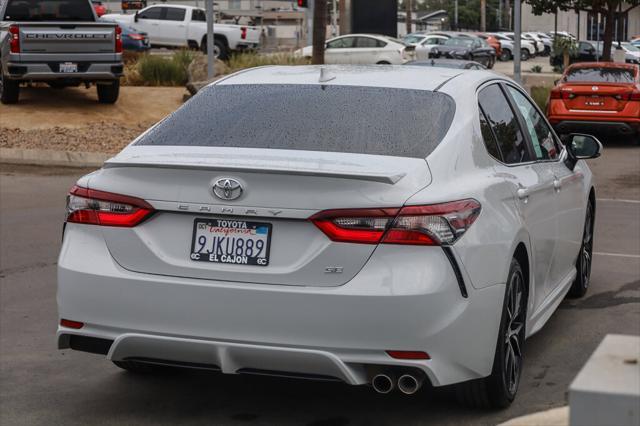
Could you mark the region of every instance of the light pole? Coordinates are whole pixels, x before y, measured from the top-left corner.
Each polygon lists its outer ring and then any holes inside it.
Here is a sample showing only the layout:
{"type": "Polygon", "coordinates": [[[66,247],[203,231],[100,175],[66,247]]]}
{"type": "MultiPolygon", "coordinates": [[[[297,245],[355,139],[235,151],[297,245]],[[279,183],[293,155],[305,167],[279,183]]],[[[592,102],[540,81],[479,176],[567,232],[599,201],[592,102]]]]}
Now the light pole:
{"type": "Polygon", "coordinates": [[[521,0],[514,0],[514,56],[513,60],[514,64],[514,79],[517,83],[521,83],[521,0]]]}
{"type": "Polygon", "coordinates": [[[209,81],[215,77],[215,69],[214,46],[214,0],[205,0],[206,11],[207,31],[207,73],[209,81]]]}

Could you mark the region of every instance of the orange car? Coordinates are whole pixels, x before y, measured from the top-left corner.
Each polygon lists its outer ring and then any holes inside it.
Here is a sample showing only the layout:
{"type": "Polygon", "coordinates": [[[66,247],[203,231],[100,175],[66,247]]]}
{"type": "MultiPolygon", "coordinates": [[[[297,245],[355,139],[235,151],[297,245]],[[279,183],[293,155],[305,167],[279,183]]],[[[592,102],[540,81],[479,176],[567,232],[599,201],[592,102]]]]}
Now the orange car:
{"type": "Polygon", "coordinates": [[[498,39],[495,37],[491,35],[483,33],[476,33],[477,36],[487,41],[488,44],[492,47],[493,47],[496,52],[496,56],[498,59],[501,55],[502,50],[501,45],[498,39]]]}
{"type": "Polygon", "coordinates": [[[587,62],[572,64],[566,69],[562,77],[551,92],[547,108],[548,119],[559,134],[577,133],[606,134],[621,136],[628,136],[629,141],[640,143],[640,66],[631,64],[600,62],[587,62]]]}

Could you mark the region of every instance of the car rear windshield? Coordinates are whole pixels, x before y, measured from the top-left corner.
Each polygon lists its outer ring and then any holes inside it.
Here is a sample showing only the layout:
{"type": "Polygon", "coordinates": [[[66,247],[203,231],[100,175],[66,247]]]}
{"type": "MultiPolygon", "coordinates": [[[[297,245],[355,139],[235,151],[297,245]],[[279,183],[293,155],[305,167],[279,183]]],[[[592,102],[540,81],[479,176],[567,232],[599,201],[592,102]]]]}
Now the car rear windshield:
{"type": "Polygon", "coordinates": [[[24,21],[29,22],[52,21],[71,21],[76,22],[80,21],[91,22],[95,20],[91,3],[86,0],[9,0],[5,13],[4,20],[11,21],[24,21]]]}
{"type": "Polygon", "coordinates": [[[163,145],[262,148],[353,153],[426,158],[447,133],[455,112],[455,102],[447,95],[431,91],[370,87],[327,85],[219,85],[208,87],[136,141],[135,145],[163,145]]]}
{"type": "Polygon", "coordinates": [[[627,68],[603,67],[595,67],[591,68],[587,67],[580,67],[569,70],[565,78],[565,82],[595,82],[618,83],[633,83],[635,78],[633,69],[627,68]]]}

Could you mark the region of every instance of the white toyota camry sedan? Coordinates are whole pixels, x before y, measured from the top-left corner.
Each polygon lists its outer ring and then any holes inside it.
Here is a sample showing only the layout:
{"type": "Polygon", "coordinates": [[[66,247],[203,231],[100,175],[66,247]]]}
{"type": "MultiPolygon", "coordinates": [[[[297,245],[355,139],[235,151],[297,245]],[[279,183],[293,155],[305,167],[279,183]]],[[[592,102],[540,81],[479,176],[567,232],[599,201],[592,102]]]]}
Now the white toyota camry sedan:
{"type": "Polygon", "coordinates": [[[565,296],[582,296],[589,284],[596,199],[591,172],[583,160],[599,156],[601,144],[590,136],[572,135],[562,144],[541,112],[518,84],[491,72],[404,66],[306,66],[298,67],[265,67],[237,73],[210,85],[168,117],[144,133],[100,169],[79,179],[69,193],[63,244],[58,262],[59,347],[101,354],[121,368],[134,372],[152,372],[174,366],[242,373],[339,380],[352,385],[371,385],[377,392],[414,394],[425,382],[433,386],[458,384],[460,400],[475,406],[505,407],[515,398],[522,370],[525,339],[541,329],[565,296]]]}

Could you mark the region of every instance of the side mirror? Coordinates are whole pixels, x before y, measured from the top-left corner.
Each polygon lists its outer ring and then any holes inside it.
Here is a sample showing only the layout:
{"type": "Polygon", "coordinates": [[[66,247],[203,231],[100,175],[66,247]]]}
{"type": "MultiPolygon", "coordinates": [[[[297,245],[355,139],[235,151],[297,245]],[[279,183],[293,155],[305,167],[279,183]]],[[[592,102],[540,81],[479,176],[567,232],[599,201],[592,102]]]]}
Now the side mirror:
{"type": "Polygon", "coordinates": [[[135,23],[139,22],[139,14],[137,10],[134,15],[134,22],[137,22],[135,23]]]}
{"type": "Polygon", "coordinates": [[[570,170],[574,170],[577,161],[582,160],[598,158],[601,154],[603,147],[599,140],[593,136],[584,134],[570,134],[567,138],[566,148],[568,156],[565,160],[565,164],[570,170]]]}

